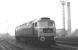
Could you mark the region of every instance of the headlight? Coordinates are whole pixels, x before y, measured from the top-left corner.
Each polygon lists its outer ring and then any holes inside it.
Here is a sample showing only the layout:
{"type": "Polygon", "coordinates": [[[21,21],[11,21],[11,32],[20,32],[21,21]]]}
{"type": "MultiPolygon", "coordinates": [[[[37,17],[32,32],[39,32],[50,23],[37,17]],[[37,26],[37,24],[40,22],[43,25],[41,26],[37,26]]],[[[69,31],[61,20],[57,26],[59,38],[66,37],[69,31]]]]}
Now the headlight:
{"type": "Polygon", "coordinates": [[[40,40],[41,41],[45,41],[45,37],[41,37],[40,40]]]}

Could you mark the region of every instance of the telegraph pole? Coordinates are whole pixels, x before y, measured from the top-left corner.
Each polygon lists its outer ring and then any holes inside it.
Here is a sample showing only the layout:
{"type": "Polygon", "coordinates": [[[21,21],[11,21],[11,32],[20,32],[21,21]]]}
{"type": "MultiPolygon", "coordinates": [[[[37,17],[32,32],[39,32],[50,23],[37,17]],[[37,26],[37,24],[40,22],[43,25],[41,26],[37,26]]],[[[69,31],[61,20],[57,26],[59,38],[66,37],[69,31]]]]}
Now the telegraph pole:
{"type": "Polygon", "coordinates": [[[6,20],[7,26],[7,34],[8,32],[8,19],[6,20]]]}
{"type": "Polygon", "coordinates": [[[64,0],[60,0],[62,7],[63,11],[62,9],[63,15],[62,13],[63,17],[63,28],[65,32],[65,1],[64,0]]]}
{"type": "Polygon", "coordinates": [[[9,22],[8,24],[9,21],[8,20],[8,17],[5,21],[7,25],[6,26],[6,33],[8,33],[9,22]]]}

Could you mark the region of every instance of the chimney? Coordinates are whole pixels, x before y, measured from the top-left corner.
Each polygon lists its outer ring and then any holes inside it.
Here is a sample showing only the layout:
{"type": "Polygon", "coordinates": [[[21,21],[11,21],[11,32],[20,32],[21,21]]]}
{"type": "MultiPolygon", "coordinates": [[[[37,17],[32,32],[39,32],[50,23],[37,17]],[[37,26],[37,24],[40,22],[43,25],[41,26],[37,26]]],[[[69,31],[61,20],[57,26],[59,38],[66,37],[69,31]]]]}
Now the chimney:
{"type": "Polygon", "coordinates": [[[68,21],[68,32],[70,35],[71,31],[71,18],[70,7],[70,2],[67,2],[67,9],[68,21]]]}

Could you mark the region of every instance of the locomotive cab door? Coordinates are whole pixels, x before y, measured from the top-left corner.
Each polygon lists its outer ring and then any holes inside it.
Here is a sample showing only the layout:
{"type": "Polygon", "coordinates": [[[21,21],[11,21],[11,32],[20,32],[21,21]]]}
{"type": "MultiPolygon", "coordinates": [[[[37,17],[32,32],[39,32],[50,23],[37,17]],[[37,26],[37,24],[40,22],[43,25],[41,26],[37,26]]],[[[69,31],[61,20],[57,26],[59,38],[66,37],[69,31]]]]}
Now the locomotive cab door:
{"type": "Polygon", "coordinates": [[[36,41],[37,39],[38,41],[38,26],[36,21],[34,24],[33,22],[33,28],[34,26],[33,31],[33,35],[36,41]]]}

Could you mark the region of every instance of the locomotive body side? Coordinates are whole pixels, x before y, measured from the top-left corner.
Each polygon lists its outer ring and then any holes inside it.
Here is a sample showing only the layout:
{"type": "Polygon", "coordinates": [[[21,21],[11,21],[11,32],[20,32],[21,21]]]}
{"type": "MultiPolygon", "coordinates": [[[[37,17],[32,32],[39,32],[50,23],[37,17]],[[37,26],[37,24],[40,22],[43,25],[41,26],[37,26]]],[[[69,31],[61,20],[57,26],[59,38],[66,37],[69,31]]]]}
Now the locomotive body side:
{"type": "Polygon", "coordinates": [[[27,25],[21,25],[20,27],[16,28],[15,32],[16,40],[24,41],[28,40],[26,41],[33,39],[34,36],[33,31],[34,33],[33,29],[34,29],[33,23],[27,23],[27,25]],[[19,29],[18,30],[18,28],[19,28],[19,29]]]}

